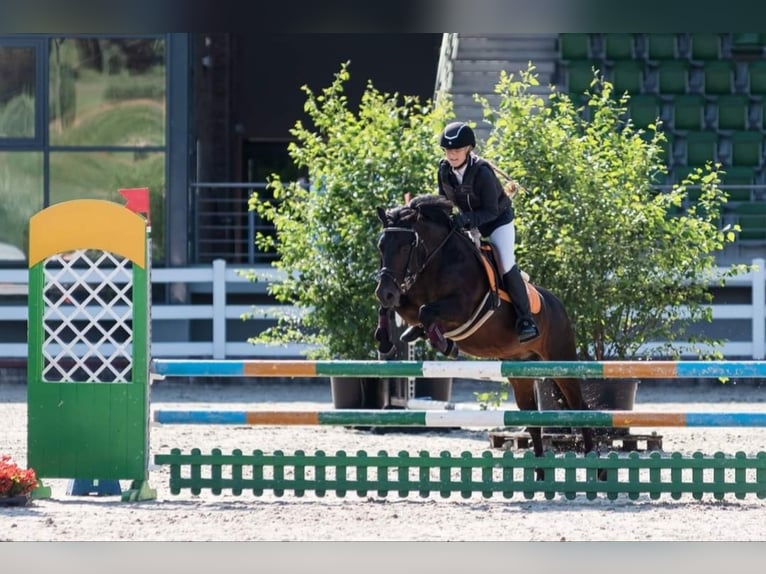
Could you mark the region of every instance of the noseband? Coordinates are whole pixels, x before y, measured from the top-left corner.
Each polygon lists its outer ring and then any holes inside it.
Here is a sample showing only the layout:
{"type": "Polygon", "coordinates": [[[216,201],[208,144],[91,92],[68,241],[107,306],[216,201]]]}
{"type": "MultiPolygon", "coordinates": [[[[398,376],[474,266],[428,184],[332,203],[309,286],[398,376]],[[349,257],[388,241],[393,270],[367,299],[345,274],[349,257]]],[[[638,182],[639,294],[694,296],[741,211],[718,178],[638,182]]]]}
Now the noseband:
{"type": "Polygon", "coordinates": [[[456,228],[451,226],[449,232],[435,249],[429,253],[428,249],[418,233],[415,229],[400,227],[385,227],[381,233],[381,239],[388,233],[409,233],[414,236],[409,245],[410,247],[406,263],[403,271],[397,272],[385,266],[381,268],[378,274],[379,280],[387,276],[392,280],[402,295],[410,289],[417,279],[418,275],[429,265],[435,256],[443,247],[452,235],[456,228]],[[426,255],[422,264],[415,271],[413,268],[417,258],[417,249],[421,247],[425,250],[426,255]],[[401,276],[401,280],[396,278],[401,276]]]}

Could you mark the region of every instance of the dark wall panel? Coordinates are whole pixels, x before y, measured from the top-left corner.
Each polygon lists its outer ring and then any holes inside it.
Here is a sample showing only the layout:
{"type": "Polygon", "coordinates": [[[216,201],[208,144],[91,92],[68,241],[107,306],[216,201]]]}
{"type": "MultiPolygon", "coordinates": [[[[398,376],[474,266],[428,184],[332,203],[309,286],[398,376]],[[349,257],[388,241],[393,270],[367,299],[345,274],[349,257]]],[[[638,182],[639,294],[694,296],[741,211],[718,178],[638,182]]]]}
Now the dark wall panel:
{"type": "Polygon", "coordinates": [[[289,130],[298,119],[303,119],[303,105],[306,97],[300,89],[305,83],[316,92],[329,85],[343,62],[350,60],[351,79],[347,85],[347,93],[353,105],[357,103],[369,79],[379,91],[420,96],[423,100],[432,98],[433,94],[441,40],[441,34],[251,34],[238,36],[237,42],[235,123],[239,124],[241,136],[253,139],[284,139],[289,137],[289,130]]]}

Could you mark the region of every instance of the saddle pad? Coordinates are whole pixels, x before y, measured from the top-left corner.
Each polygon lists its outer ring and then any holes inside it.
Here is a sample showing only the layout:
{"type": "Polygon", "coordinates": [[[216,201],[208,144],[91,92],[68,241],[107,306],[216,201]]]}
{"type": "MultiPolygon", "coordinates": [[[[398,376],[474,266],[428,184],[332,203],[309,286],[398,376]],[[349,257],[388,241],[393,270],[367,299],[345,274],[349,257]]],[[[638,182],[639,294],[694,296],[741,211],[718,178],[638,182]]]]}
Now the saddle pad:
{"type": "MultiPolygon", "coordinates": [[[[482,255],[480,259],[484,265],[490,284],[490,289],[497,290],[499,297],[507,302],[511,301],[509,294],[496,281],[498,265],[494,249],[488,244],[483,244],[480,251],[482,255]]],[[[541,308],[541,296],[536,287],[529,282],[529,277],[526,272],[521,271],[522,276],[525,284],[530,305],[530,309],[533,314],[539,313],[541,308]]]]}

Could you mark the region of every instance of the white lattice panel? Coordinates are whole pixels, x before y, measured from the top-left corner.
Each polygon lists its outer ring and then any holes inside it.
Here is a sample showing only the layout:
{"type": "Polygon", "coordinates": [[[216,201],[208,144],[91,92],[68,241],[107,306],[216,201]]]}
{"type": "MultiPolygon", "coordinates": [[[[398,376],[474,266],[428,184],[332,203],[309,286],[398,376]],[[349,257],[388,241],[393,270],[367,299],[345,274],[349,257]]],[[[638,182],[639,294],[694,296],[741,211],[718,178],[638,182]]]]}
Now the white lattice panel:
{"type": "Polygon", "coordinates": [[[43,380],[59,382],[130,382],[133,364],[132,357],[133,332],[132,327],[133,304],[132,300],[133,278],[131,261],[104,251],[81,250],[48,258],[44,265],[43,310],[43,380]]]}

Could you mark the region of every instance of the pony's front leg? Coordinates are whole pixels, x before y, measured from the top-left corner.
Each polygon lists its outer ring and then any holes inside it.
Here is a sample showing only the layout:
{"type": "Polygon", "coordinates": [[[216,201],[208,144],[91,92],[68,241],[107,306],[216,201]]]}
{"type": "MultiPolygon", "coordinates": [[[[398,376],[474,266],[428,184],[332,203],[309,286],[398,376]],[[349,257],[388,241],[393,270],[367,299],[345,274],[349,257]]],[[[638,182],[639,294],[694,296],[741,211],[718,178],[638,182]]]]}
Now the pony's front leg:
{"type": "Polygon", "coordinates": [[[378,324],[374,336],[378,343],[378,356],[379,360],[389,360],[395,357],[397,350],[392,340],[390,325],[393,311],[380,306],[378,310],[378,324]]]}
{"type": "Polygon", "coordinates": [[[421,306],[419,310],[419,317],[420,323],[424,326],[427,337],[431,346],[446,356],[453,358],[457,357],[459,353],[458,345],[453,341],[445,337],[446,328],[443,326],[447,322],[452,322],[459,321],[459,319],[451,316],[450,310],[456,308],[457,304],[457,300],[453,301],[450,297],[433,303],[421,306]]]}
{"type": "Polygon", "coordinates": [[[456,358],[459,353],[458,345],[453,341],[445,337],[442,328],[436,323],[429,325],[426,331],[430,345],[446,356],[452,358],[456,358]]]}

